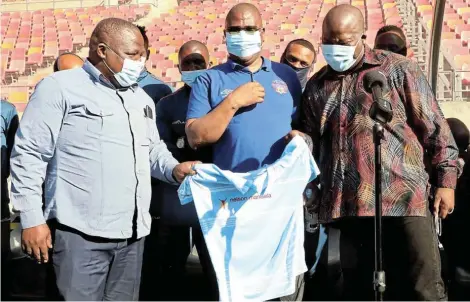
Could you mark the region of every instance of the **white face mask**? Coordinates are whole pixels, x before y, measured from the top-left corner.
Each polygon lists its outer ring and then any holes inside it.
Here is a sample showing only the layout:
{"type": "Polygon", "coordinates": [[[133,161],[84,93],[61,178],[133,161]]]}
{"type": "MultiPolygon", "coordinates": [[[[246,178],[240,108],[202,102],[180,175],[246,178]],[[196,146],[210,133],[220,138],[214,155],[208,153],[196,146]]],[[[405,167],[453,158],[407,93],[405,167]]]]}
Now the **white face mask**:
{"type": "MultiPolygon", "coordinates": [[[[113,73],[114,77],[119,84],[123,87],[128,87],[136,84],[139,77],[141,73],[145,66],[146,58],[142,57],[141,59],[136,61],[126,58],[120,58],[123,59],[123,66],[120,72],[114,72],[108,65],[103,58],[103,61],[108,69],[113,73]]],[[[110,50],[117,54],[116,52],[107,46],[110,50]]]]}
{"type": "Polygon", "coordinates": [[[261,45],[262,47],[261,39],[261,35],[260,31],[258,31],[251,33],[245,31],[241,31],[238,33],[234,33],[232,34],[228,32],[226,34],[226,43],[227,49],[229,53],[236,56],[240,58],[248,57],[253,55],[261,51],[261,45]]]}
{"type": "Polygon", "coordinates": [[[359,41],[353,46],[344,45],[328,44],[322,44],[322,52],[325,60],[331,68],[338,72],[343,72],[349,70],[354,64],[358,60],[354,56],[355,51],[358,44],[361,40],[357,40],[359,41]]]}

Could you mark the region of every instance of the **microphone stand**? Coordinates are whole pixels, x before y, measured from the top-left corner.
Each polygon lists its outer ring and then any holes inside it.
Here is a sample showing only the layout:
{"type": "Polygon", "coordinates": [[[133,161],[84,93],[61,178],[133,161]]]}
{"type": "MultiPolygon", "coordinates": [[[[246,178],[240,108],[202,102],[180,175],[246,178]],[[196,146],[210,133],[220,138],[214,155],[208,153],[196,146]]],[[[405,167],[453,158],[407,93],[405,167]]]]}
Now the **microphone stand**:
{"type": "Polygon", "coordinates": [[[376,120],[373,129],[375,156],[375,214],[374,219],[375,233],[374,231],[375,239],[375,268],[373,277],[373,281],[376,301],[383,301],[383,295],[386,289],[385,274],[383,270],[382,247],[382,164],[381,143],[384,138],[384,127],[378,122],[376,120]]]}
{"type": "Polygon", "coordinates": [[[377,86],[372,88],[372,92],[374,101],[370,109],[370,117],[374,120],[373,133],[375,156],[375,214],[374,218],[375,234],[375,268],[373,276],[373,281],[376,301],[383,301],[383,297],[386,287],[386,282],[385,273],[383,269],[382,248],[382,162],[381,143],[384,138],[384,125],[392,120],[393,114],[390,103],[382,97],[383,90],[377,86]]]}

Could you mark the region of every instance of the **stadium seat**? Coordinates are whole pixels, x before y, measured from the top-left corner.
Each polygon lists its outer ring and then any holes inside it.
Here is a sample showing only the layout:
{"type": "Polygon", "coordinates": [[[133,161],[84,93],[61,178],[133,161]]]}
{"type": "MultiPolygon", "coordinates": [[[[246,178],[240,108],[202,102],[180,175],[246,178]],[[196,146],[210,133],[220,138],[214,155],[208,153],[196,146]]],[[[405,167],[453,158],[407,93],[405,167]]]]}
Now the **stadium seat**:
{"type": "Polygon", "coordinates": [[[447,21],[447,24],[450,29],[455,31],[456,26],[460,25],[464,25],[465,23],[465,21],[461,19],[451,19],[447,21]]]}
{"type": "Polygon", "coordinates": [[[181,75],[178,68],[173,68],[175,67],[166,69],[165,73],[165,77],[169,78],[171,82],[177,82],[181,81],[181,75]]]}
{"type": "Polygon", "coordinates": [[[179,63],[178,54],[179,53],[176,52],[172,53],[168,55],[168,59],[174,63],[174,65],[177,65],[179,63]]]}
{"type": "Polygon", "coordinates": [[[169,69],[167,68],[172,68],[174,67],[174,63],[172,61],[168,60],[162,60],[158,62],[157,63],[157,69],[164,70],[169,69]]]}
{"type": "Polygon", "coordinates": [[[469,40],[470,40],[470,31],[462,31],[461,34],[460,40],[461,40],[463,45],[467,45],[469,40]]]}
{"type": "Polygon", "coordinates": [[[8,101],[15,104],[18,103],[26,103],[28,100],[28,92],[26,91],[13,91],[9,93],[8,97],[8,101]]]}

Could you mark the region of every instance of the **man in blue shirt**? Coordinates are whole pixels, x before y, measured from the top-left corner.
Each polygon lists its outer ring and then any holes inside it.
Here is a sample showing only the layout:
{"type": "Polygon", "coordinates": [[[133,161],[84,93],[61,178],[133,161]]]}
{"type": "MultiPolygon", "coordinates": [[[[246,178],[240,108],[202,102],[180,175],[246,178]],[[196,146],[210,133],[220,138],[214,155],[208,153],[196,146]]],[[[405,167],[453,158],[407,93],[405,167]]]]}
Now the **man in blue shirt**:
{"type": "Polygon", "coordinates": [[[1,151],[1,177],[2,181],[1,186],[1,218],[4,219],[9,218],[9,196],[7,180],[10,175],[10,157],[14,142],[14,137],[18,127],[19,119],[15,106],[2,98],[1,103],[1,151]]]}
{"type": "MultiPolygon", "coordinates": [[[[156,105],[160,99],[166,96],[171,94],[173,92],[172,88],[157,78],[152,74],[145,68],[144,68],[141,73],[137,81],[138,85],[152,98],[156,105]]],[[[148,60],[150,55],[149,46],[149,42],[148,38],[146,34],[146,30],[144,26],[137,26],[139,29],[144,39],[144,45],[146,52],[146,60],[148,60]]]]}
{"type": "Polygon", "coordinates": [[[145,62],[145,49],[142,35],[132,23],[116,18],[109,18],[98,23],[91,37],[89,56],[83,67],[55,73],[40,82],[31,97],[16,136],[11,158],[12,182],[12,204],[20,213],[22,228],[22,244],[26,252],[40,262],[48,262],[48,249],[52,248],[51,232],[46,223],[50,219],[57,218],[53,256],[58,288],[65,300],[138,300],[143,248],[143,237],[149,234],[151,221],[149,211],[151,194],[150,175],[164,181],[176,184],[189,174],[194,174],[191,162],[179,164],[161,141],[155,123],[155,108],[152,101],[136,82],[145,62]],[[45,180],[45,210],[42,209],[42,184],[45,180]]]}
{"type": "Polygon", "coordinates": [[[238,172],[245,172],[255,170],[266,164],[271,164],[280,157],[286,144],[284,137],[290,130],[301,95],[301,86],[295,72],[288,66],[270,61],[260,55],[263,29],[261,17],[257,8],[250,4],[242,3],[233,7],[227,15],[225,26],[225,34],[229,56],[228,62],[220,65],[199,76],[192,88],[187,115],[186,131],[190,145],[196,149],[209,144],[213,145],[213,162],[222,169],[238,172]]]}
{"type": "Polygon", "coordinates": [[[192,87],[187,113],[186,132],[189,144],[194,150],[206,145],[213,145],[213,163],[222,169],[234,172],[246,172],[255,170],[264,165],[270,164],[279,159],[286,145],[285,137],[291,130],[291,124],[295,119],[296,109],[301,97],[301,86],[295,72],[288,66],[270,61],[260,55],[263,29],[261,16],[257,8],[251,4],[241,3],[233,7],[228,13],[225,23],[225,36],[229,58],[228,62],[215,67],[198,77],[192,87]]]}
{"type": "MultiPolygon", "coordinates": [[[[167,300],[175,298],[172,285],[177,284],[183,277],[188,256],[192,247],[190,237],[191,235],[198,252],[199,260],[211,286],[211,294],[217,294],[217,285],[210,258],[200,229],[194,204],[181,205],[177,193],[178,187],[163,182],[159,182],[152,186],[153,190],[151,208],[152,215],[160,217],[153,223],[151,234],[146,240],[146,247],[144,258],[142,284],[144,299],[155,300],[167,300]],[[154,287],[156,273],[161,280],[161,291],[155,292],[154,287]],[[155,268],[159,267],[157,274],[155,268]]],[[[175,158],[179,161],[198,160],[208,164],[212,161],[211,146],[194,151],[188,144],[185,132],[185,124],[191,88],[196,78],[210,66],[208,49],[202,42],[192,40],[183,44],[179,51],[179,68],[185,85],[172,94],[160,100],[156,106],[156,117],[157,127],[161,138],[175,158]]],[[[218,300],[218,296],[210,297],[210,300],[218,300]]],[[[201,300],[209,300],[208,296],[201,300]]]]}
{"type": "Polygon", "coordinates": [[[1,102],[1,132],[1,220],[1,256],[2,264],[1,268],[2,288],[2,300],[8,299],[9,286],[8,283],[10,277],[8,273],[9,271],[9,265],[7,262],[10,251],[10,217],[8,183],[8,178],[10,174],[10,157],[14,142],[14,137],[17,130],[19,121],[16,109],[12,104],[2,99],[1,102]]]}

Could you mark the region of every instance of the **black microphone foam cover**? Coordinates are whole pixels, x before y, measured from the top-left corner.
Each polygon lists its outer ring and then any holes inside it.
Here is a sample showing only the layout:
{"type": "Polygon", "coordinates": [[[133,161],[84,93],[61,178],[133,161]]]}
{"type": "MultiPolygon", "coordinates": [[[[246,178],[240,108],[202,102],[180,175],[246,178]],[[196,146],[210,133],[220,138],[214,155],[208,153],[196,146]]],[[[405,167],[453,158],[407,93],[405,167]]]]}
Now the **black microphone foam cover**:
{"type": "Polygon", "coordinates": [[[372,93],[372,87],[375,85],[379,85],[382,91],[384,92],[388,91],[388,86],[386,77],[382,72],[375,70],[374,70],[365,74],[363,81],[364,88],[368,93],[372,93]]]}

